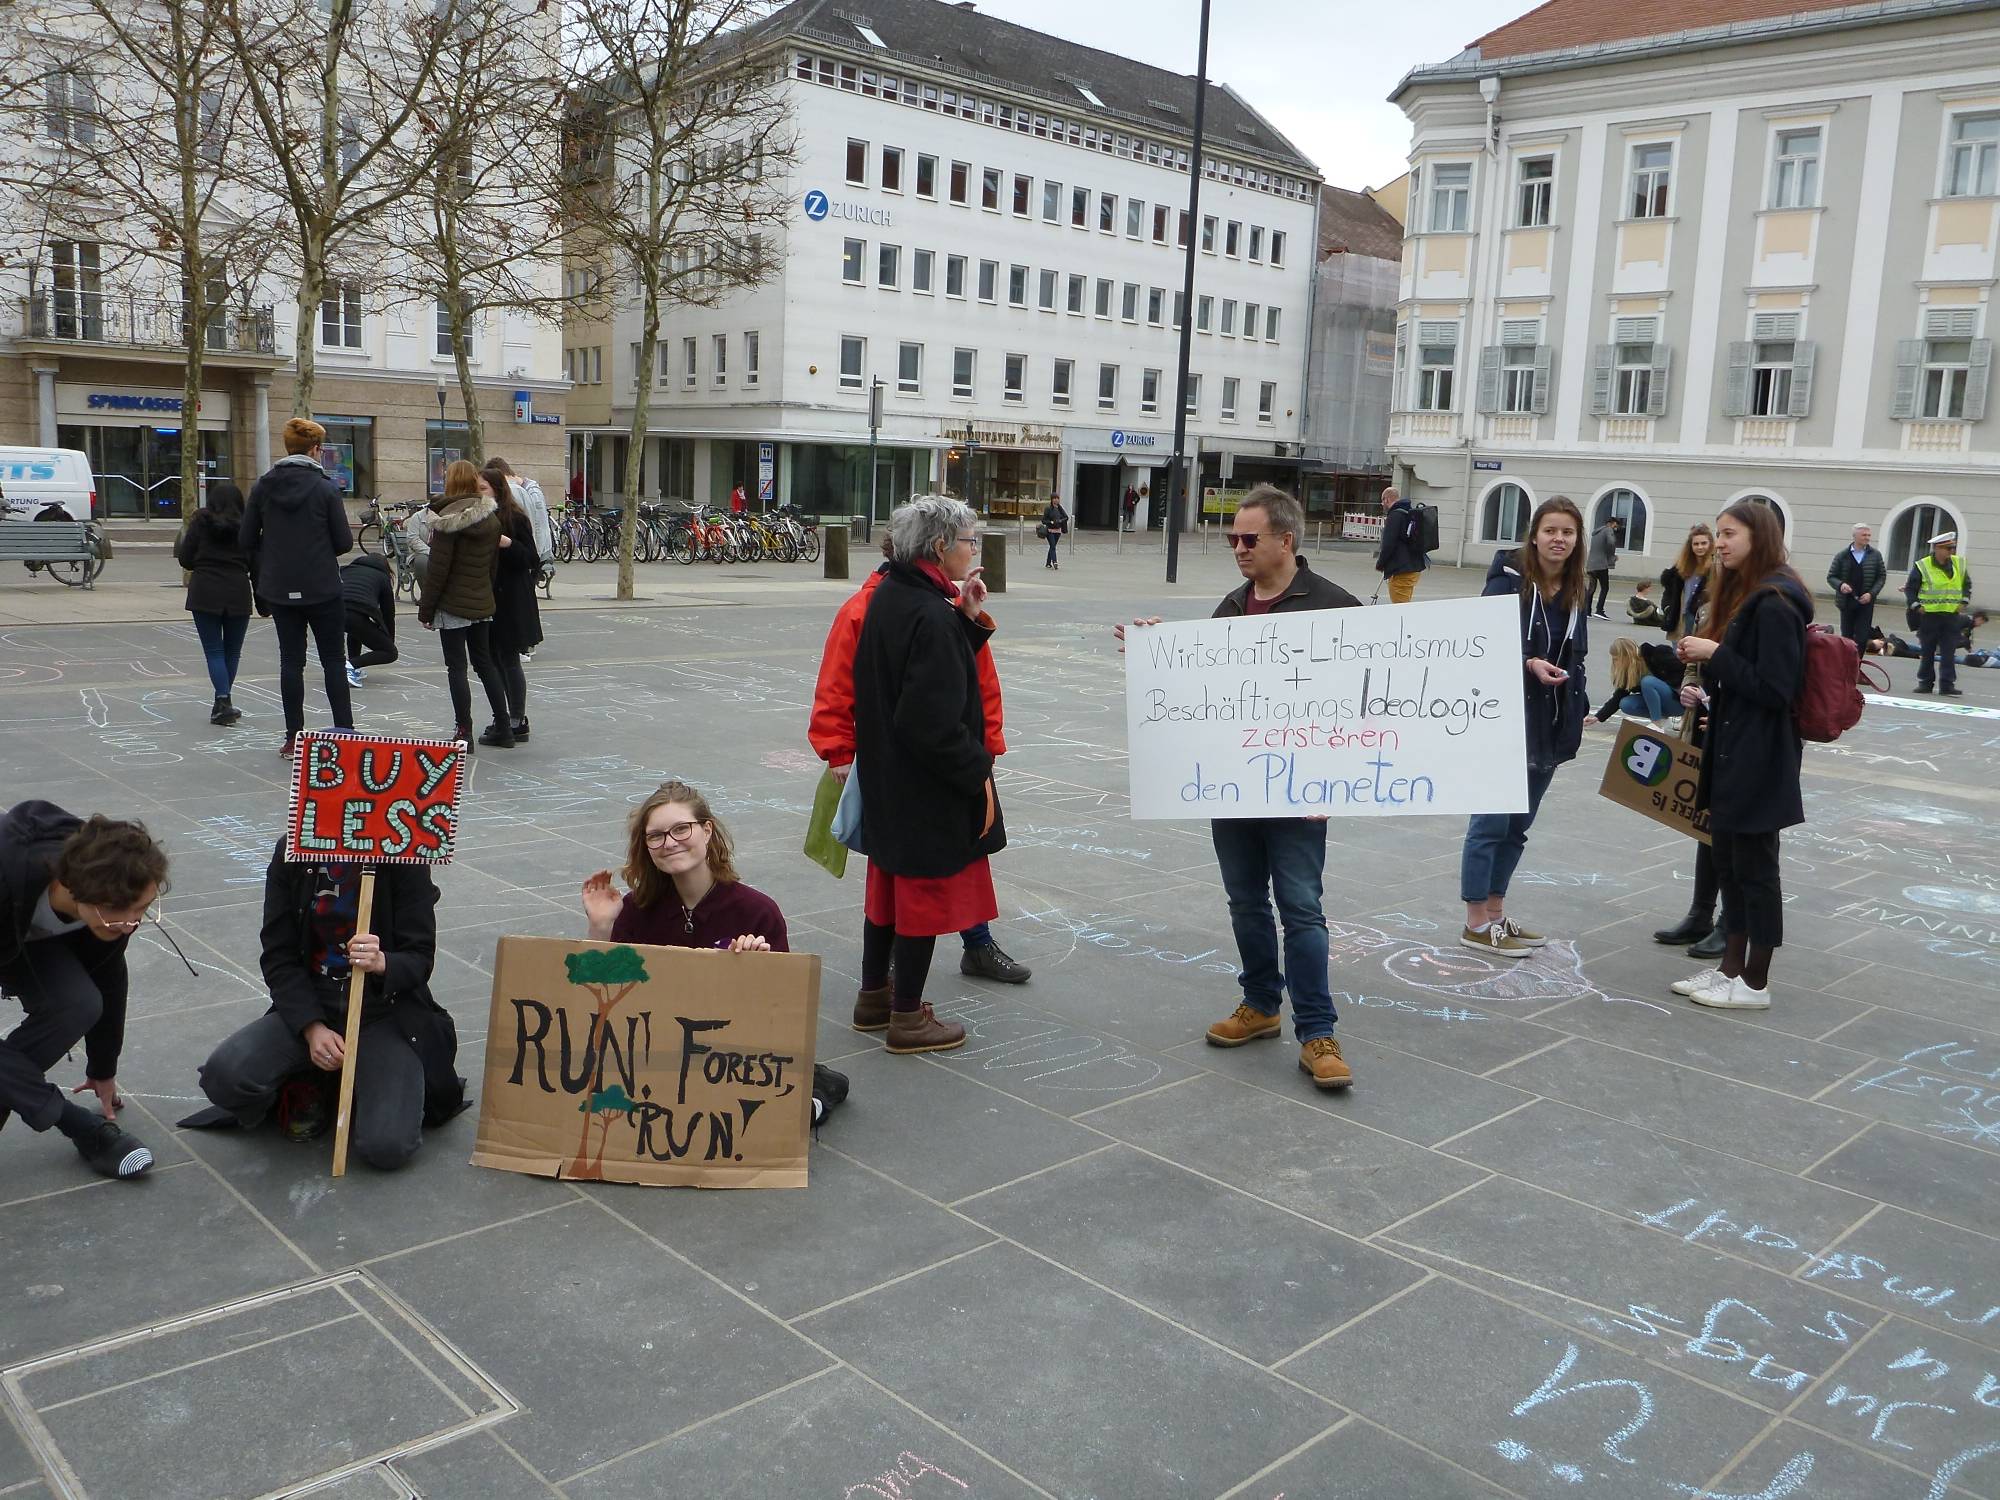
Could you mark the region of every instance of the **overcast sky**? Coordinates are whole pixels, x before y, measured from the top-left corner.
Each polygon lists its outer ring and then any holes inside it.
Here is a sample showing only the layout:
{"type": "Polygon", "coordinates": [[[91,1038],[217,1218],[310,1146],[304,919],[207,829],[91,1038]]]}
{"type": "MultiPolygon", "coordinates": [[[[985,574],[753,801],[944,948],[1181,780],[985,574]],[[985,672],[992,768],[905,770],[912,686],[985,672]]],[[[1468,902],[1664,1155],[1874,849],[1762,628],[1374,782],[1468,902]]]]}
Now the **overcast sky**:
{"type": "MultiPolygon", "coordinates": [[[[1532,8],[1534,0],[1346,0],[1335,4],[1288,0],[1212,0],[1210,78],[1230,85],[1318,165],[1329,184],[1355,189],[1380,185],[1403,172],[1410,138],[1406,119],[1385,97],[1412,65],[1445,60],[1479,35],[1532,8]]],[[[1186,74],[1194,72],[1198,42],[1199,0],[978,0],[982,12],[1186,74]]]]}

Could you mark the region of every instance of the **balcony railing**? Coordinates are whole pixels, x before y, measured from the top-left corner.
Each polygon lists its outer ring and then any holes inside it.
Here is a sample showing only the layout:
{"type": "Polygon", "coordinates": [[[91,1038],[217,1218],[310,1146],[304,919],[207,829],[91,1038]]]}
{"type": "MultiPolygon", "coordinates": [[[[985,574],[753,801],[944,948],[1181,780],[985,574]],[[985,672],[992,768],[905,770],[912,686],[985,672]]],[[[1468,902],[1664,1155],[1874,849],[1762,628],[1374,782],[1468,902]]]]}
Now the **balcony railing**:
{"type": "MultiPolygon", "coordinates": [[[[145,298],[98,291],[69,291],[52,288],[24,299],[23,327],[28,338],[131,348],[186,350],[191,334],[187,305],[178,300],[145,298]]],[[[275,355],[274,307],[267,305],[248,308],[216,308],[206,331],[205,348],[212,353],[275,355]]]]}

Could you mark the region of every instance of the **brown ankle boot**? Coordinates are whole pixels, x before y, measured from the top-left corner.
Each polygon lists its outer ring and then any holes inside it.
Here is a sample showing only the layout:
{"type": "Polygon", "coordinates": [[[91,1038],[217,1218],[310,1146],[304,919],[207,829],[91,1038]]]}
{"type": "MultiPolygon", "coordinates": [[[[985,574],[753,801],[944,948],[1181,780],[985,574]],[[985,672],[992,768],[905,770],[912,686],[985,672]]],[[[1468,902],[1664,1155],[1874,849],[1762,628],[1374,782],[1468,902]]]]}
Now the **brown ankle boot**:
{"type": "Polygon", "coordinates": [[[892,1012],[890,987],[885,985],[878,989],[862,989],[858,991],[853,1011],[852,1028],[860,1032],[871,1032],[883,1030],[889,1026],[892,1012]]]}
{"type": "Polygon", "coordinates": [[[930,1003],[924,1003],[915,1011],[892,1011],[885,1046],[888,1052],[903,1054],[951,1050],[963,1045],[966,1037],[965,1028],[961,1025],[938,1020],[930,1003]]]}

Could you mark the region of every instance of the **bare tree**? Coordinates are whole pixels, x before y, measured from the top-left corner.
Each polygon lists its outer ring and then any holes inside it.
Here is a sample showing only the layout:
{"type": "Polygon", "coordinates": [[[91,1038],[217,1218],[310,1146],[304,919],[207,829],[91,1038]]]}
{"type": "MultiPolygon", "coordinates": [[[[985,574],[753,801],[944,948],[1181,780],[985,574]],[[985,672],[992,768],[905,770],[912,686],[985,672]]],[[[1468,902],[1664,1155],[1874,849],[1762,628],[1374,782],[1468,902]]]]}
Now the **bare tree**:
{"type": "Polygon", "coordinates": [[[663,320],[676,305],[712,306],[768,278],[776,262],[766,243],[784,213],[795,146],[781,61],[760,23],[774,10],[773,0],[573,0],[565,17],[564,54],[574,74],[568,142],[558,188],[571,261],[599,268],[599,293],[622,305],[637,304],[638,357],[623,486],[626,501],[619,540],[618,598],[632,598],[638,495],[656,358],[663,320]]]}

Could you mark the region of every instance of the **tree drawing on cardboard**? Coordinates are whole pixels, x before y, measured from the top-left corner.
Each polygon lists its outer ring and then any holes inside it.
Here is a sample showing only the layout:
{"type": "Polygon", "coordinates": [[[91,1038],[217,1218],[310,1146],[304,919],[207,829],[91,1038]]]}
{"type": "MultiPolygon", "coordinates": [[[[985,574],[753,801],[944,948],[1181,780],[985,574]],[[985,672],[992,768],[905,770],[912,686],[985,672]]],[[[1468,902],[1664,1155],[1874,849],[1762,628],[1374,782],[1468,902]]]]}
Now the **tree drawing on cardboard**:
{"type": "Polygon", "coordinates": [[[629,1096],[622,1085],[615,1082],[592,1093],[579,1107],[586,1115],[585,1138],[588,1139],[588,1117],[599,1116],[603,1121],[598,1139],[595,1155],[587,1169],[581,1173],[573,1172],[572,1176],[582,1175],[597,1180],[602,1180],[603,1158],[610,1128],[615,1118],[622,1115],[628,1120],[634,1118],[638,1105],[629,1096]]]}
{"type": "Polygon", "coordinates": [[[605,1113],[604,1134],[608,1136],[612,1113],[633,1108],[621,1089],[603,1089],[604,1048],[600,1044],[612,1011],[648,978],[643,956],[630,946],[572,952],[564,957],[568,982],[591,992],[595,1005],[585,1053],[593,1072],[591,1092],[586,1096],[582,1129],[576,1155],[567,1174],[570,1178],[602,1179],[602,1141],[594,1160],[590,1152],[591,1127],[596,1114],[605,1113]],[[613,1092],[620,1095],[621,1103],[607,1102],[613,1092]]]}

